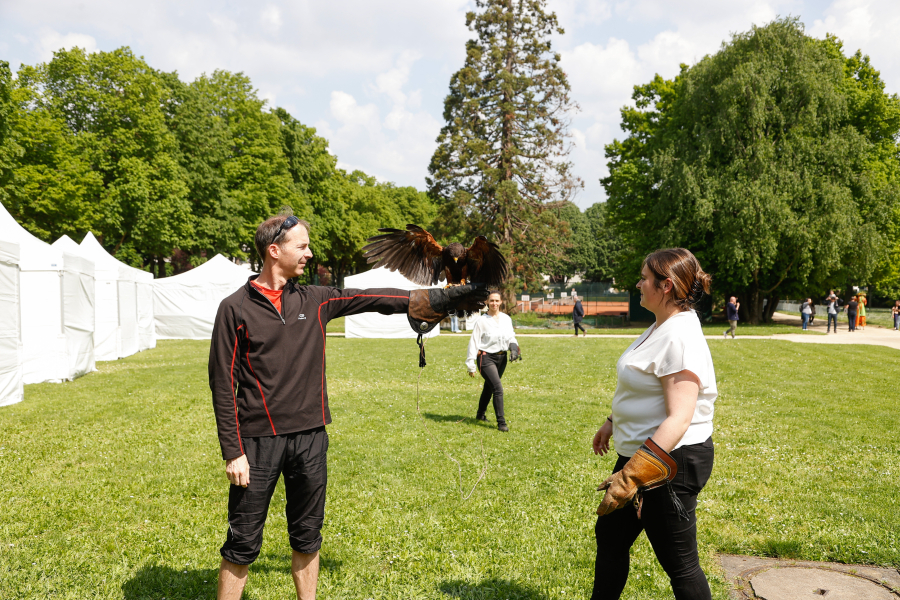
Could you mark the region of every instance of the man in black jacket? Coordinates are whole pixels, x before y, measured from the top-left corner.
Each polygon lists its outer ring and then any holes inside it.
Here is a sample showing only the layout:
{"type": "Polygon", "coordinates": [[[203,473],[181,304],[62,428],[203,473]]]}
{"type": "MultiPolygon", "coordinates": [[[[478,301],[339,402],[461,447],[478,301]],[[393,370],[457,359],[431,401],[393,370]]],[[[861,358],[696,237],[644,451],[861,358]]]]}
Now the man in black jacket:
{"type": "Polygon", "coordinates": [[[574,290],[572,292],[572,296],[574,300],[573,315],[573,320],[575,331],[575,337],[578,337],[578,330],[580,329],[586,337],[586,330],[581,324],[585,314],[583,306],[581,301],[574,290]]]}
{"type": "Polygon", "coordinates": [[[289,538],[292,549],[292,574],[299,599],[314,599],[317,582],[327,476],[328,437],[324,427],[331,422],[325,375],[325,328],[332,318],[364,312],[407,313],[414,330],[424,333],[439,323],[450,310],[467,303],[479,304],[488,294],[474,286],[409,291],[397,289],[344,290],[328,287],[297,285],[290,280],[302,274],[312,254],[309,245],[309,224],[293,216],[278,216],[263,222],[256,231],[255,246],[264,263],[261,273],[220,303],[211,340],[209,377],[220,445],[230,483],[227,540],[221,549],[222,559],[218,584],[218,599],[239,599],[246,582],[249,564],[257,558],[261,547],[265,518],[278,478],[284,475],[289,538]]]}

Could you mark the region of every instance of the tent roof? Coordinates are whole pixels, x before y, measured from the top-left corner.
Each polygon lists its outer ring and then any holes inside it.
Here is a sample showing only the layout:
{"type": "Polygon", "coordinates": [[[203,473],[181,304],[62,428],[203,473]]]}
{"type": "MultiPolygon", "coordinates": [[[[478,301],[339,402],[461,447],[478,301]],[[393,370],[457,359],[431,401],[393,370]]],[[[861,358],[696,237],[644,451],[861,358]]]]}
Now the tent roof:
{"type": "Polygon", "coordinates": [[[0,241],[0,262],[4,262],[8,264],[18,264],[20,259],[19,245],[12,242],[0,241]]]}
{"type": "Polygon", "coordinates": [[[117,272],[120,279],[140,281],[152,281],[154,276],[150,273],[130,266],[120,261],[106,251],[95,237],[92,232],[88,232],[82,241],[80,246],[81,252],[95,262],[96,267],[98,271],[117,272]]]}
{"type": "Polygon", "coordinates": [[[233,285],[238,287],[244,284],[250,276],[256,274],[248,269],[235,264],[219,253],[210,260],[191,270],[181,274],[154,280],[154,286],[158,288],[179,287],[203,287],[209,285],[233,285]]]}
{"type": "Polygon", "coordinates": [[[422,289],[438,286],[421,286],[409,280],[397,271],[390,271],[386,268],[382,267],[378,267],[365,272],[354,275],[346,276],[344,280],[344,287],[358,289],[363,289],[377,287],[382,288],[387,287],[407,290],[422,289]]]}
{"type": "Polygon", "coordinates": [[[73,240],[64,234],[50,246],[57,248],[63,252],[64,262],[67,268],[75,270],[92,276],[96,275],[93,260],[84,253],[78,244],[73,240]]]}
{"type": "Polygon", "coordinates": [[[24,271],[55,270],[63,270],[63,264],[62,249],[54,248],[39,239],[23,228],[9,213],[4,206],[0,203],[0,239],[20,245],[20,268],[24,271]]]}

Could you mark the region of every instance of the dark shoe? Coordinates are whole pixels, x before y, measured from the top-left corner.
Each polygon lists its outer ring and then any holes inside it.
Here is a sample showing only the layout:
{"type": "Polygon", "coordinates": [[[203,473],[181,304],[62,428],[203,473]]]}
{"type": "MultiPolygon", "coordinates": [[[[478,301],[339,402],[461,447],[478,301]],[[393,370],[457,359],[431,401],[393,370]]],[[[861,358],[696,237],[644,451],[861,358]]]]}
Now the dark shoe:
{"type": "Polygon", "coordinates": [[[477,414],[476,416],[476,420],[483,421],[487,421],[485,414],[477,414]]]}
{"type": "Polygon", "coordinates": [[[507,424],[505,423],[499,423],[498,426],[498,430],[502,432],[508,432],[509,428],[507,424]]]}

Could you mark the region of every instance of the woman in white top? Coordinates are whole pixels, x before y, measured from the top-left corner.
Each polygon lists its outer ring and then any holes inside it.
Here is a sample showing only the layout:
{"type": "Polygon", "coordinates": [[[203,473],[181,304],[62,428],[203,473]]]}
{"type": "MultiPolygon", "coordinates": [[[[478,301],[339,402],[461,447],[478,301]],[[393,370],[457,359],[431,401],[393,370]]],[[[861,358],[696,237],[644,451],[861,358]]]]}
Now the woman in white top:
{"type": "Polygon", "coordinates": [[[488,312],[476,321],[469,343],[466,364],[469,376],[475,377],[476,368],[484,379],[484,385],[479,402],[476,418],[483,421],[487,420],[485,413],[489,401],[493,398],[493,405],[499,430],[505,432],[510,431],[504,416],[503,391],[501,379],[507,364],[507,351],[509,351],[509,360],[514,361],[520,358],[519,348],[516,340],[511,318],[500,311],[502,300],[499,292],[492,291],[487,299],[488,312]]]}
{"type": "Polygon", "coordinates": [[[713,463],[712,424],[717,388],[711,355],[693,306],[709,291],[710,279],[689,250],[677,248],[656,251],[645,258],[637,286],[641,293],[641,305],[654,313],[656,320],[619,358],[616,365],[618,380],[611,413],[593,439],[593,450],[601,456],[609,451],[612,437],[619,457],[612,474],[597,490],[606,490],[596,526],[597,552],[592,600],[619,599],[628,577],[630,547],[643,529],[646,533],[657,557],[670,579],[676,600],[712,598],[709,587],[699,563],[696,539],[696,499],[711,474],[713,463]]]}

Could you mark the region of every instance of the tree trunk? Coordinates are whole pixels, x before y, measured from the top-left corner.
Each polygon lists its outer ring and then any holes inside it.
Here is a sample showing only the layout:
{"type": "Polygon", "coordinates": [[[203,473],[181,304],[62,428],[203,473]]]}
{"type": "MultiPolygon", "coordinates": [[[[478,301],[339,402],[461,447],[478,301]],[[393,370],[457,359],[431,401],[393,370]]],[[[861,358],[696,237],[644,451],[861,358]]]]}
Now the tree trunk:
{"type": "Polygon", "coordinates": [[[761,319],[762,311],[762,299],[758,284],[753,281],[748,288],[745,296],[745,300],[741,307],[744,308],[746,305],[746,316],[745,321],[749,324],[759,324],[761,319]]]}
{"type": "Polygon", "coordinates": [[[166,275],[166,266],[164,257],[161,255],[156,255],[157,278],[164,278],[166,275]]]}
{"type": "Polygon", "coordinates": [[[763,318],[764,323],[771,323],[773,314],[776,310],[778,304],[780,300],[780,296],[773,293],[767,297],[767,303],[764,311],[763,318]]]}

